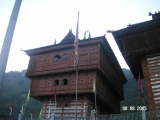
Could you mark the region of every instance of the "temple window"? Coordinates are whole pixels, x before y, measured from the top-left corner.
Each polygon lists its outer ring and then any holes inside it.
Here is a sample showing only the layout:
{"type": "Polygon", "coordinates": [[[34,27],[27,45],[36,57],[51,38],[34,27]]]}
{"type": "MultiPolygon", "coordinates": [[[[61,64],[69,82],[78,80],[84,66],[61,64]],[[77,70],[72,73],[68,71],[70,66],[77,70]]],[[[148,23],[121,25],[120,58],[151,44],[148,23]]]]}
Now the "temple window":
{"type": "Polygon", "coordinates": [[[59,80],[57,78],[54,83],[54,85],[59,85],[59,80]]]}
{"type": "Polygon", "coordinates": [[[68,83],[68,79],[63,79],[63,85],[67,85],[68,83]]]}
{"type": "Polygon", "coordinates": [[[53,58],[54,61],[56,61],[60,60],[61,56],[60,58],[60,55],[55,55],[53,58]]]}

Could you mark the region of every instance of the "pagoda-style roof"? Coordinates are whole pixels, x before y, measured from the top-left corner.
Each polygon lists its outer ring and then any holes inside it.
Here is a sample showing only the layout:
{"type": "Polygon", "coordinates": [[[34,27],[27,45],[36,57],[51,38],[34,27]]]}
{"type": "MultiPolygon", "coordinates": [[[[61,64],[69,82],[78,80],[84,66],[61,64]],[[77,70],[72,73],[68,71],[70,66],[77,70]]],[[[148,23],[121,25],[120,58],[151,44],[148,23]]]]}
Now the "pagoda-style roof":
{"type": "MultiPolygon", "coordinates": [[[[123,56],[130,68],[136,79],[137,78],[140,71],[142,74],[141,60],[141,56],[146,55],[160,51],[160,19],[157,19],[159,18],[148,21],[146,21],[144,22],[131,25],[128,25],[128,27],[115,31],[112,31],[112,33],[119,48],[123,56]]],[[[143,75],[142,76],[143,78],[143,75]]]]}
{"type": "Polygon", "coordinates": [[[113,37],[114,35],[115,40],[117,43],[121,51],[122,50],[123,52],[123,48],[122,44],[121,39],[135,35],[142,33],[149,32],[147,31],[152,31],[154,28],[154,30],[158,29],[156,30],[160,29],[160,19],[154,19],[156,20],[146,21],[144,22],[131,25],[128,25],[128,27],[115,31],[112,31],[113,37]]]}
{"type": "Polygon", "coordinates": [[[75,39],[75,35],[73,34],[71,30],[69,30],[68,34],[61,40],[60,44],[63,43],[68,43],[72,42],[73,43],[75,39]]]}

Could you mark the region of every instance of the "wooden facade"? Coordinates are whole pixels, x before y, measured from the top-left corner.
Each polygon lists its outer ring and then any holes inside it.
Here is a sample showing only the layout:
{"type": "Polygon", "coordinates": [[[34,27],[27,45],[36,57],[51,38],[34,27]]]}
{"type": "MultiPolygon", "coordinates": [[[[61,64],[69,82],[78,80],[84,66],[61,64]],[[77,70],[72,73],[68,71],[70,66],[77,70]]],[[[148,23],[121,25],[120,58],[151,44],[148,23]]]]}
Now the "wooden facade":
{"type": "MultiPolygon", "coordinates": [[[[39,48],[24,51],[30,56],[30,59],[26,76],[31,79],[31,97],[38,99],[43,102],[42,106],[43,116],[47,116],[49,109],[50,104],[51,112],[55,112],[57,116],[75,116],[75,100],[76,78],[76,69],[74,66],[74,56],[75,58],[74,49],[74,39],[75,37],[71,31],[69,32],[62,41],[58,44],[56,44],[39,48]],[[57,99],[56,104],[54,98],[54,90],[56,87],[57,99]]],[[[127,81],[114,54],[109,45],[104,35],[99,37],[91,38],[79,40],[79,56],[78,73],[79,71],[78,80],[78,115],[90,115],[91,110],[95,109],[95,91],[96,93],[96,104],[98,113],[101,114],[118,113],[120,110],[120,101],[124,99],[123,92],[123,84],[127,81]]]]}
{"type": "Polygon", "coordinates": [[[120,30],[114,31],[112,33],[117,43],[124,58],[128,64],[135,78],[138,78],[138,74],[140,73],[143,79],[144,77],[147,100],[147,105],[149,110],[159,110],[160,108],[160,17],[160,13],[155,13],[157,14],[151,14],[153,19],[153,20],[148,21],[141,23],[135,24],[128,27],[120,30]]]}

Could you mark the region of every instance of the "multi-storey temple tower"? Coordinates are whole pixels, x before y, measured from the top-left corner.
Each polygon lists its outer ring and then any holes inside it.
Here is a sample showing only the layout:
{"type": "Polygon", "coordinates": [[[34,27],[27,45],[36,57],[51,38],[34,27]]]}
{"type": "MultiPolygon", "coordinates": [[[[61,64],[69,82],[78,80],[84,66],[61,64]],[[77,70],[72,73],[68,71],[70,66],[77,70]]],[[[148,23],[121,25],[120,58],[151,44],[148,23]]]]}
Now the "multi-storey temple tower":
{"type": "Polygon", "coordinates": [[[128,64],[135,78],[139,78],[138,77],[139,72],[141,74],[141,78],[144,78],[145,85],[147,97],[147,105],[149,110],[159,110],[160,108],[160,11],[159,13],[151,14],[153,19],[152,20],[136,24],[130,25],[126,28],[120,30],[114,31],[112,33],[117,43],[124,58],[128,64]]]}
{"type": "MultiPolygon", "coordinates": [[[[56,116],[75,116],[76,112],[76,76],[76,69],[74,66],[74,41],[75,37],[71,31],[70,31],[59,44],[56,44],[39,48],[24,51],[29,55],[30,59],[26,76],[31,79],[31,90],[30,95],[34,98],[40,100],[42,103],[42,116],[46,116],[50,113],[54,112],[56,116]],[[56,102],[54,96],[54,90],[56,87],[56,102]]],[[[77,116],[85,116],[90,115],[91,111],[92,110],[97,108],[98,115],[99,114],[119,113],[120,109],[120,101],[124,99],[123,90],[123,84],[126,83],[126,79],[114,54],[104,35],[99,37],[91,38],[79,40],[79,49],[78,80],[78,89],[77,112],[77,116]]]]}

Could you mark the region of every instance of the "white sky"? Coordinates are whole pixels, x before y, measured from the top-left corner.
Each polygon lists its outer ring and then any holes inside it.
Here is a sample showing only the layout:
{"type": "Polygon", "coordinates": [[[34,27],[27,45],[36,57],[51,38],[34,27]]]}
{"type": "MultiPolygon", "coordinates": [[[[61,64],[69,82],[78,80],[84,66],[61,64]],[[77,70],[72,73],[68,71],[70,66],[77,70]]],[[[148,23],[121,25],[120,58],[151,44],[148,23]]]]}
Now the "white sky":
{"type": "MultiPolygon", "coordinates": [[[[22,2],[17,22],[13,38],[9,57],[6,71],[20,71],[24,69],[27,69],[29,58],[25,53],[21,51],[21,49],[25,50],[45,46],[50,45],[54,43],[55,39],[58,43],[63,39],[71,28],[75,35],[77,18],[77,12],[80,11],[79,18],[79,39],[83,39],[85,30],[89,30],[91,34],[91,37],[101,36],[105,34],[107,39],[116,55],[119,61],[122,68],[128,68],[121,56],[119,50],[116,45],[111,33],[106,33],[107,30],[116,30],[124,28],[130,23],[131,24],[137,23],[145,21],[151,20],[151,16],[148,16],[149,11],[153,13],[160,11],[160,0],[22,0],[22,2]]],[[[15,1],[16,0],[0,0],[0,51],[2,46],[4,38],[10,17],[15,1]]]]}

